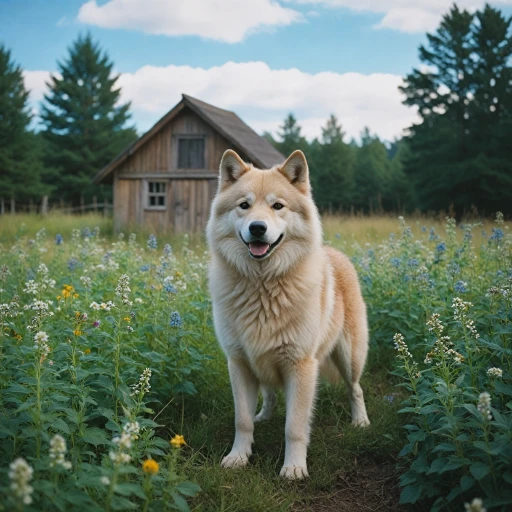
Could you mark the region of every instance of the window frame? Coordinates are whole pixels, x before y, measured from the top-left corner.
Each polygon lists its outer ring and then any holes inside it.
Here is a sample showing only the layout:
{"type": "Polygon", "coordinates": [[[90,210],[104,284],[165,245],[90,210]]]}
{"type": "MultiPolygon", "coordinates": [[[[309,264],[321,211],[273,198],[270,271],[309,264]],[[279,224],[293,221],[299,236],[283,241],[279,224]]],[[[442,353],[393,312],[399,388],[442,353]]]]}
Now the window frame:
{"type": "Polygon", "coordinates": [[[203,133],[180,133],[172,135],[172,164],[171,168],[174,172],[178,172],[187,174],[200,172],[208,170],[208,145],[207,143],[208,135],[203,133]],[[202,139],[204,142],[204,167],[200,168],[181,168],[178,166],[179,160],[179,141],[186,139],[202,139]]]}
{"type": "Polygon", "coordinates": [[[149,178],[144,180],[144,206],[145,210],[160,211],[166,211],[168,208],[168,196],[167,198],[169,181],[168,179],[149,178]],[[163,192],[150,192],[150,183],[154,183],[163,184],[165,189],[163,192]],[[164,205],[150,205],[150,196],[160,197],[164,197],[164,205]]]}

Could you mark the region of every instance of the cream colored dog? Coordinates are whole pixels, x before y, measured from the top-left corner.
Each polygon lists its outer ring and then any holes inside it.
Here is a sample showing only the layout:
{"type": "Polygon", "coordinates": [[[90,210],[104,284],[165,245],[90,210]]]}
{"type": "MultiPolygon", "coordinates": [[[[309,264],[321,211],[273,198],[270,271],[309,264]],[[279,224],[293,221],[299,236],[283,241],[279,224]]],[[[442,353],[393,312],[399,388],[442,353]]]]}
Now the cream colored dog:
{"type": "Polygon", "coordinates": [[[359,380],[364,367],[368,348],[368,335],[366,311],[355,268],[344,254],[323,245],[320,218],[312,198],[307,162],[302,151],[296,151],[281,165],[262,171],[243,162],[233,150],[224,153],[220,166],[219,187],[213,203],[207,231],[212,257],[209,276],[216,333],[227,358],[234,399],[236,433],[232,450],[222,461],[222,467],[245,467],[252,452],[254,422],[269,418],[276,401],[274,389],[283,386],[286,397],[286,445],[284,465],[280,475],[289,478],[302,478],[308,476],[306,457],[318,378],[322,370],[337,369],[347,384],[354,426],[366,426],[369,422],[359,380]],[[263,408],[255,418],[259,387],[263,396],[263,408]]]}

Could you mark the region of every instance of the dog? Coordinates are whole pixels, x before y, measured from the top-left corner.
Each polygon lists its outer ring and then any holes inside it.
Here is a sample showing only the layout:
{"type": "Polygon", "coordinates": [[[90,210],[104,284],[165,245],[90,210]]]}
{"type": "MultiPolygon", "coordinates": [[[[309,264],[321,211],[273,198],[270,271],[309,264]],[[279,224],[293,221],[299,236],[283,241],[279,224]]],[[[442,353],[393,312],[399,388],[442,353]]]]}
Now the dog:
{"type": "Polygon", "coordinates": [[[294,151],[285,162],[270,169],[261,170],[243,161],[235,151],[226,150],[220,164],[218,187],[207,226],[207,237],[211,253],[209,280],[216,335],[227,359],[234,400],[236,433],[232,449],[220,464],[226,468],[244,467],[252,453],[254,423],[270,418],[276,402],[275,388],[284,388],[286,398],[285,457],[280,475],[291,480],[309,477],[306,458],[318,379],[321,373],[331,373],[334,368],[343,378],[348,388],[353,424],[357,426],[369,425],[362,389],[359,382],[366,360],[368,348],[368,331],[366,309],[355,269],[347,256],[323,244],[320,217],[312,197],[308,166],[305,156],[301,151],[294,151]],[[255,416],[259,389],[263,396],[263,407],[255,416]]]}

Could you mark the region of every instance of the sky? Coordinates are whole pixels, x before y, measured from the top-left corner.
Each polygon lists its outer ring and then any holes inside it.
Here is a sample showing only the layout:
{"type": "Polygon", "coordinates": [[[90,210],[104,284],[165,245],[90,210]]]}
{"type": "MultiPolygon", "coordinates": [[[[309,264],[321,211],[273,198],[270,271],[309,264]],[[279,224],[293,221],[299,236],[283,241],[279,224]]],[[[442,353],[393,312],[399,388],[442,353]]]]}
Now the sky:
{"type": "MultiPolygon", "coordinates": [[[[419,65],[418,46],[426,41],[426,31],[433,32],[451,5],[451,0],[0,0],[0,41],[10,50],[15,61],[21,65],[35,114],[48,87],[44,83],[66,57],[70,45],[76,37],[89,31],[111,58],[122,89],[122,101],[131,101],[133,121],[139,133],[143,133],[178,102],[184,93],[235,112],[258,132],[269,131],[275,135],[286,114],[294,112],[306,138],[319,137],[328,115],[336,114],[348,139],[357,138],[365,126],[384,140],[393,140],[418,119],[414,109],[404,106],[398,87],[406,74],[419,65]]],[[[472,10],[482,7],[485,0],[458,0],[458,6],[472,10]]],[[[496,0],[489,3],[512,15],[512,0],[496,0]]]]}

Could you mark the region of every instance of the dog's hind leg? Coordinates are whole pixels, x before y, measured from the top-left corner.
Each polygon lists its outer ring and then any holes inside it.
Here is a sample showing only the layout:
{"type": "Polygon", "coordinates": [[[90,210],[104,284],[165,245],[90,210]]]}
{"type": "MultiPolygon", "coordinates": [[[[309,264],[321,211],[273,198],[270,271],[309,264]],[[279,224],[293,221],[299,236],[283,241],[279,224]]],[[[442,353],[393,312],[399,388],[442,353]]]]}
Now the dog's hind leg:
{"type": "Polygon", "coordinates": [[[236,431],[233,446],[229,454],[222,460],[221,464],[223,468],[242,467],[248,463],[248,459],[252,452],[252,448],[254,427],[254,416],[257,404],[259,382],[247,364],[243,361],[230,358],[228,361],[228,366],[234,400],[235,412],[235,427],[236,431]]]}
{"type": "Polygon", "coordinates": [[[365,328],[354,334],[360,337],[353,339],[349,334],[341,335],[331,355],[332,359],[342,376],[346,384],[348,392],[349,400],[351,406],[352,422],[354,426],[364,427],[370,424],[367,413],[362,389],[359,382],[365,364],[368,348],[368,336],[367,329],[365,328]]]}
{"type": "Polygon", "coordinates": [[[263,403],[261,409],[254,419],[255,422],[258,422],[270,419],[276,404],[277,400],[276,394],[274,390],[265,386],[261,386],[261,390],[263,398],[263,403]]]}

